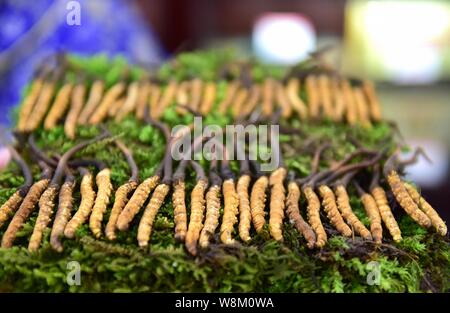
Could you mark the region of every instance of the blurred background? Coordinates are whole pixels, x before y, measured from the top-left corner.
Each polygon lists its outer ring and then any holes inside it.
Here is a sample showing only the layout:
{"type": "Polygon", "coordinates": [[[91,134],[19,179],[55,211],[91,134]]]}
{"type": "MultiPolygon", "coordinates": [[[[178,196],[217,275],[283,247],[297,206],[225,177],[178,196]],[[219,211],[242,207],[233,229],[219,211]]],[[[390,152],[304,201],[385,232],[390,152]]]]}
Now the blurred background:
{"type": "Polygon", "coordinates": [[[405,139],[412,147],[422,146],[434,162],[430,165],[423,159],[408,169],[408,177],[421,186],[424,195],[450,222],[450,120],[450,1],[438,0],[304,0],[188,0],[80,0],[76,1],[56,0],[0,0],[0,111],[0,134],[10,125],[8,111],[19,102],[21,88],[29,81],[34,69],[46,56],[58,51],[69,51],[87,55],[102,52],[112,55],[122,54],[132,62],[144,65],[156,64],[179,52],[209,48],[234,48],[241,56],[255,56],[263,62],[286,65],[294,64],[308,57],[308,53],[326,47],[331,47],[325,58],[326,62],[348,75],[373,79],[377,84],[378,92],[386,118],[397,121],[405,139]]]}

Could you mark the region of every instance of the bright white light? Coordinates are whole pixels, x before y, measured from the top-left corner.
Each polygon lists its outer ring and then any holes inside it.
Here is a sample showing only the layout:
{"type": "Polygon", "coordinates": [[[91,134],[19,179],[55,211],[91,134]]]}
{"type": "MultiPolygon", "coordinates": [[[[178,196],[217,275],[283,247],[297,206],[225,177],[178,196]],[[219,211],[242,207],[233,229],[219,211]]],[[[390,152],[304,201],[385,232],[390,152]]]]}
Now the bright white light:
{"type": "Polygon", "coordinates": [[[309,52],[312,52],[315,48],[315,33],[311,24],[306,18],[301,15],[295,14],[277,14],[268,14],[259,19],[255,24],[253,32],[253,47],[256,55],[264,61],[270,63],[274,63],[287,65],[294,64],[306,58],[309,52]]]}

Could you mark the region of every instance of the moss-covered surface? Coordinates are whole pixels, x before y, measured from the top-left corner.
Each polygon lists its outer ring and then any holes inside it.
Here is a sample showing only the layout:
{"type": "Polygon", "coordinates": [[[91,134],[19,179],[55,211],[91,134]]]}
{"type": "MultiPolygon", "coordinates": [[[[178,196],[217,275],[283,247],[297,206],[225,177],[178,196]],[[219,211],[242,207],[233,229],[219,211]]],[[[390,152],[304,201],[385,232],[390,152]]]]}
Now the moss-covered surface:
{"type": "MultiPolygon", "coordinates": [[[[12,249],[0,249],[0,291],[68,291],[75,292],[98,291],[104,292],[145,291],[300,292],[441,292],[450,290],[450,257],[449,240],[417,226],[409,217],[405,216],[391,198],[391,204],[402,231],[403,241],[397,244],[392,242],[388,233],[384,231],[384,243],[378,247],[357,237],[348,239],[340,237],[323,217],[330,240],[322,250],[308,250],[303,239],[287,221],[284,226],[284,243],[280,244],[270,239],[267,229],[260,235],[252,234],[254,239],[247,245],[225,247],[216,241],[209,250],[201,252],[196,258],[189,256],[182,245],[175,242],[173,234],[173,209],[169,200],[158,213],[149,249],[144,250],[137,247],[136,236],[138,216],[129,232],[119,234],[117,241],[113,243],[102,240],[93,240],[86,224],[79,230],[75,240],[64,240],[64,253],[54,252],[47,241],[51,230],[47,230],[42,248],[37,254],[31,254],[26,249],[37,214],[33,214],[20,233],[12,249]],[[81,286],[67,285],[66,277],[70,270],[67,265],[72,260],[81,264],[81,286]],[[367,277],[372,272],[371,261],[378,262],[381,274],[379,284],[367,284],[367,277]]],[[[333,148],[327,152],[327,159],[339,159],[356,148],[345,140],[349,132],[368,147],[376,147],[382,142],[393,143],[393,133],[387,124],[376,125],[370,130],[350,127],[331,123],[307,124],[293,120],[286,122],[294,127],[301,128],[311,137],[333,141],[333,148]]],[[[159,131],[129,116],[121,124],[108,123],[108,128],[123,139],[132,149],[140,169],[140,178],[151,176],[164,154],[164,139],[159,131]]],[[[160,80],[165,81],[172,77],[183,79],[195,75],[212,80],[231,57],[226,53],[183,54],[175,61],[162,67],[158,74],[160,80]]],[[[112,180],[116,188],[127,180],[129,173],[125,159],[116,147],[105,141],[83,150],[80,155],[94,157],[104,161],[112,167],[112,180]]],[[[300,176],[308,175],[311,153],[299,153],[302,140],[296,135],[282,135],[286,165],[300,176]]],[[[90,59],[72,58],[82,70],[105,78],[111,84],[118,79],[125,62],[119,58],[112,64],[101,55],[90,59]]],[[[38,144],[50,153],[60,153],[69,149],[76,142],[66,139],[62,126],[49,131],[39,130],[36,134],[38,144]]],[[[0,203],[4,202],[23,181],[16,164],[11,164],[7,170],[0,173],[0,203]]],[[[164,120],[172,126],[190,122],[193,116],[179,117],[171,107],[164,115],[164,120]]],[[[280,76],[284,70],[255,66],[251,74],[256,81],[267,75],[280,76]]],[[[368,220],[354,191],[350,190],[352,208],[367,226],[368,220]]],[[[79,127],[77,141],[94,136],[100,132],[96,127],[79,127]]],[[[213,114],[204,123],[227,124],[231,119],[227,116],[217,116],[213,114]]],[[[39,178],[39,168],[33,164],[33,174],[39,178]]],[[[193,174],[189,175],[187,188],[192,188],[193,174]]],[[[219,102],[226,85],[225,80],[219,92],[219,102]]],[[[135,80],[141,75],[139,70],[133,70],[135,80]]],[[[76,200],[74,211],[80,201],[76,200]]],[[[0,231],[0,237],[4,231],[4,226],[0,231]]]]}

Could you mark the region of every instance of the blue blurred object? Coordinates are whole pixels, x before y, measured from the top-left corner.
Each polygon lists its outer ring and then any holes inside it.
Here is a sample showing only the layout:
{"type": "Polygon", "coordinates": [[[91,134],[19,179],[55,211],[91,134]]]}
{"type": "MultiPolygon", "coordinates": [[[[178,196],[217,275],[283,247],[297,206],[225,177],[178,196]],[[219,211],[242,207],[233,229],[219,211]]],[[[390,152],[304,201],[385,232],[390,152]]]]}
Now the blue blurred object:
{"type": "Polygon", "coordinates": [[[130,62],[148,65],[161,62],[163,56],[163,52],[152,31],[142,18],[134,5],[134,1],[118,0],[80,0],[76,1],[60,0],[1,0],[0,6],[0,125],[7,125],[11,123],[8,113],[11,107],[19,103],[21,90],[31,79],[34,71],[44,58],[55,53],[63,51],[87,55],[103,52],[110,56],[120,54],[127,58],[130,62]],[[80,5],[80,25],[68,25],[66,17],[68,13],[73,12],[71,7],[66,6],[71,2],[80,5]]]}

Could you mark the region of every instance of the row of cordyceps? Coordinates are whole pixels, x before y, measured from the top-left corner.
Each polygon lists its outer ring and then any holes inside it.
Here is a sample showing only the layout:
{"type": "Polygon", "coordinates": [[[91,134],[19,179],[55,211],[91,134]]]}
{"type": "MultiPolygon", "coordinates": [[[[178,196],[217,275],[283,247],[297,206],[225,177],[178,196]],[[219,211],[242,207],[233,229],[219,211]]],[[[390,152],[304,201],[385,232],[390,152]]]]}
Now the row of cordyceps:
{"type": "Polygon", "coordinates": [[[105,236],[109,240],[115,240],[117,231],[127,231],[137,217],[139,212],[143,212],[138,223],[137,238],[140,247],[148,246],[156,217],[163,204],[170,200],[171,193],[175,228],[174,235],[177,240],[185,243],[187,250],[193,255],[197,254],[199,248],[207,248],[212,240],[219,240],[226,245],[235,245],[237,235],[242,242],[250,243],[253,229],[257,233],[263,232],[267,222],[271,238],[283,242],[283,224],[287,219],[297,229],[309,248],[321,248],[326,244],[328,237],[324,227],[324,217],[342,235],[347,237],[358,236],[378,243],[382,243],[383,223],[395,242],[402,240],[401,231],[395,219],[386,196],[387,192],[392,193],[400,207],[420,226],[433,229],[443,236],[447,233],[446,225],[429,203],[424,199],[413,185],[403,181],[398,174],[404,166],[415,161],[420,151],[419,149],[410,160],[400,161],[396,151],[386,160],[387,149],[371,150],[361,147],[332,164],[326,169],[319,170],[319,162],[324,151],[330,147],[329,143],[318,144],[313,154],[310,175],[303,177],[298,177],[284,165],[280,150],[276,148],[278,168],[270,172],[264,172],[257,161],[248,159],[248,154],[240,163],[239,174],[230,169],[229,154],[226,147],[219,142],[215,143],[218,148],[207,170],[190,158],[200,144],[214,139],[200,136],[192,140],[191,149],[173,170],[174,161],[171,154],[171,148],[177,141],[190,134],[189,129],[171,136],[168,126],[161,122],[149,119],[151,123],[162,131],[166,138],[166,153],[154,175],[139,182],[137,167],[131,152],[121,140],[114,138],[110,139],[123,153],[129,165],[131,173],[129,180],[115,190],[114,203],[110,204],[114,187],[111,182],[111,169],[101,161],[84,158],[72,158],[75,154],[89,145],[111,136],[107,130],[95,138],[80,142],[59,157],[50,157],[36,145],[33,134],[28,137],[28,147],[42,169],[41,178],[34,183],[28,165],[14,148],[10,147],[14,159],[22,168],[26,181],[0,209],[0,226],[7,226],[2,239],[2,247],[11,247],[18,232],[34,211],[39,210],[28,247],[30,251],[38,251],[45,230],[51,226],[50,244],[56,251],[63,251],[62,238],[73,238],[78,228],[86,222],[96,239],[105,236]],[[357,193],[369,220],[369,227],[365,226],[353,211],[350,202],[350,184],[357,193]],[[77,172],[81,175],[80,192],[80,201],[77,211],[73,211],[77,172]],[[188,170],[196,172],[195,184],[190,193],[186,190],[185,176],[188,170]],[[381,188],[381,181],[388,186],[389,190],[381,188]],[[97,168],[94,182],[94,173],[89,168],[97,168]],[[103,219],[109,209],[109,220],[103,219]]]}
{"type": "Polygon", "coordinates": [[[244,120],[254,111],[259,110],[264,117],[269,117],[279,109],[283,119],[297,118],[303,121],[331,120],[335,122],[345,122],[351,125],[359,124],[368,127],[382,119],[380,107],[372,82],[367,81],[351,80],[329,71],[321,70],[309,70],[295,76],[290,76],[283,80],[268,78],[258,83],[245,76],[227,81],[225,93],[218,93],[219,81],[204,81],[198,78],[182,81],[171,80],[164,84],[148,74],[143,74],[139,80],[132,80],[129,71],[126,67],[119,80],[110,86],[101,78],[90,76],[73,68],[68,60],[62,60],[53,67],[44,66],[39,69],[21,108],[18,120],[17,130],[21,132],[33,132],[42,125],[47,131],[62,121],[67,138],[75,139],[77,125],[97,125],[110,118],[118,122],[131,113],[142,120],[147,109],[153,119],[158,120],[162,117],[166,109],[173,105],[180,116],[193,112],[203,115],[216,111],[221,114],[231,114],[235,120],[244,120]],[[73,79],[74,72],[77,77],[73,79]]]}

